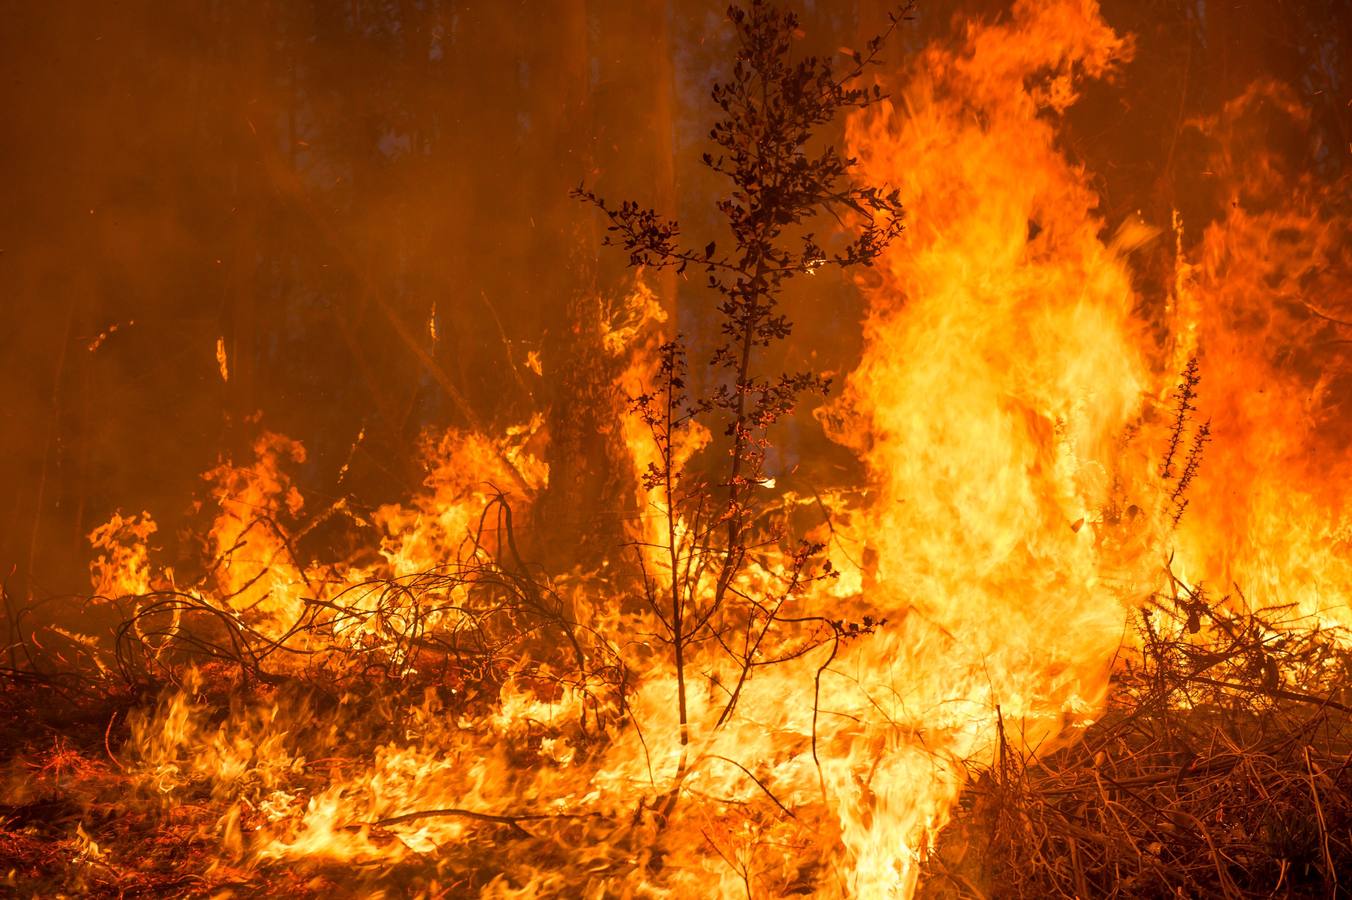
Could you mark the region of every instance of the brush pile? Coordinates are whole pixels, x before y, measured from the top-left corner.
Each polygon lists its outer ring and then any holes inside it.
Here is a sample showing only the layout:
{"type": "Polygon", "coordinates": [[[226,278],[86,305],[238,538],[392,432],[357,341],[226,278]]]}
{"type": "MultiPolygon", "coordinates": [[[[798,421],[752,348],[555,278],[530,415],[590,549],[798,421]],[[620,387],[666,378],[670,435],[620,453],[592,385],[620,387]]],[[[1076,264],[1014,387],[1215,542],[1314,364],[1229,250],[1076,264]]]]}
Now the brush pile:
{"type": "MultiPolygon", "coordinates": [[[[554,740],[585,752],[624,703],[625,667],[591,629],[576,622],[566,599],[515,554],[511,509],[504,496],[491,500],[455,563],[427,572],[327,587],[309,572],[310,591],[295,618],[279,629],[276,619],[232,608],[285,562],[276,559],[229,594],[209,598],[194,589],[73,598],[25,606],[4,595],[11,634],[0,689],[0,880],[22,897],[228,896],[285,893],[294,896],[371,896],[394,882],[410,895],[434,897],[476,892],[509,866],[492,852],[499,836],[533,837],[521,824],[568,826],[575,817],[440,807],[383,814],[378,800],[352,806],[369,814],[330,824],[332,831],[379,845],[399,844],[390,827],[427,819],[462,822],[481,838],[432,856],[393,852],[387,865],[349,865],[321,853],[301,867],[262,852],[254,837],[271,823],[312,810],[311,799],[368,777],[402,747],[427,757],[427,746],[472,750],[476,737],[503,745],[503,735],[480,723],[502,713],[504,693],[570,699],[569,716],[509,723],[518,770],[529,774],[542,746],[554,740]],[[82,608],[80,633],[48,620],[49,607],[82,608]],[[483,544],[484,531],[506,536],[493,554],[483,544]]],[[[206,568],[216,570],[248,543],[243,538],[206,568]]],[[[245,534],[270,527],[262,515],[244,526],[245,534]]]]}
{"type": "Polygon", "coordinates": [[[1044,753],[1020,750],[1016,723],[1005,722],[997,763],[974,773],[955,821],[940,838],[923,893],[933,896],[1061,897],[1261,896],[1328,897],[1346,890],[1352,859],[1352,705],[1347,690],[1351,660],[1345,632],[1291,620],[1288,608],[1254,608],[1239,590],[1218,600],[1176,581],[1170,596],[1157,595],[1134,615],[1140,646],[1121,655],[1106,713],[1077,734],[1072,744],[1044,753]]]}

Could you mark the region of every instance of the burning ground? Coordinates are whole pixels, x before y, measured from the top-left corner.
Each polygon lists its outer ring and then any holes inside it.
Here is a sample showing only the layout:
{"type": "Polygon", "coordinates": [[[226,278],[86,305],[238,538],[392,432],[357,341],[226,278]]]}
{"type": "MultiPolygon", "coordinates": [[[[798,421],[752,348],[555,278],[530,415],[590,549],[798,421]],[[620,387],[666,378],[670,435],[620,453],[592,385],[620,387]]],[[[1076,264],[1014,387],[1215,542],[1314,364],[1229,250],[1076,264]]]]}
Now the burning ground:
{"type": "MultiPolygon", "coordinates": [[[[671,343],[678,320],[658,297],[663,260],[648,247],[625,292],[589,321],[607,386],[595,402],[624,450],[612,469],[628,486],[627,542],[596,568],[543,563],[530,531],[559,468],[558,438],[537,414],[510,428],[429,428],[421,442],[422,486],[396,502],[362,507],[334,487],[320,499],[297,483],[307,448],[253,420],[251,445],[203,474],[189,567],[157,558],[157,522],[131,504],[89,534],[92,585],[86,597],[6,597],[11,633],[5,677],[0,873],[18,896],[914,896],[1331,896],[1352,868],[1352,697],[1348,693],[1352,521],[1348,517],[1352,323],[1346,180],[1294,165],[1256,136],[1313,130],[1294,87],[1263,78],[1178,130],[1204,152],[1206,188],[1225,197],[1224,212],[1194,233],[1187,217],[1107,219],[1100,176],[1064,143],[1065,124],[1084,95],[1128,76],[1137,45],[1088,2],[1057,0],[963,21],[910,56],[884,53],[869,71],[886,94],[849,114],[844,136],[853,185],[896,188],[907,226],[850,273],[867,304],[861,356],[833,398],[801,397],[826,435],[856,461],[857,483],[814,491],[776,482],[773,430],[747,431],[729,482],[694,475],[725,437],[702,424],[721,399],[684,406],[670,397],[699,388],[671,343]]],[[[824,238],[801,258],[809,276],[839,247],[824,238]]],[[[712,243],[691,271],[724,265],[712,243]]],[[[863,209],[830,227],[857,234],[863,209]]]]}

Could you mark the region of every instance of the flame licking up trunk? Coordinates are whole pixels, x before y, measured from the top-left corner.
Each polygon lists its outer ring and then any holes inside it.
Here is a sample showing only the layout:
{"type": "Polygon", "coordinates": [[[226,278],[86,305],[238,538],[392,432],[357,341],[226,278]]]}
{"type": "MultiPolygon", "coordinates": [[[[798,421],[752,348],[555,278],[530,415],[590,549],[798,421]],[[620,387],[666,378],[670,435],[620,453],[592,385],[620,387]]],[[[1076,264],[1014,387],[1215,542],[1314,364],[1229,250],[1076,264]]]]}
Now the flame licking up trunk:
{"type": "MultiPolygon", "coordinates": [[[[148,516],[118,517],[93,533],[97,593],[134,599],[141,668],[169,667],[175,636],[212,611],[230,634],[254,643],[253,672],[328,680],[328,702],[286,690],[215,713],[203,668],[136,717],[120,760],[146,797],[169,807],[208,795],[223,866],[261,866],[278,859],[394,866],[425,859],[414,888],[431,896],[468,885],[485,896],[787,894],[864,897],[910,896],[972,768],[990,764],[1006,734],[1047,751],[1101,713],[1130,610],[1173,578],[1240,584],[1253,596],[1283,596],[1291,618],[1349,625],[1348,389],[1343,328],[1352,305],[1345,278],[1347,235],[1338,195],[1234,148],[1214,166],[1237,199],[1188,254],[1180,250],[1172,296],[1155,311],[1134,289],[1131,253],[1165,228],[1103,221],[1090,173],[1064,154],[1057,126],[1087,79],[1111,79],[1132,56],[1132,41],[1109,28],[1092,1],[1019,2],[1005,22],[967,25],[959,40],[926,48],[905,71],[887,73],[894,98],[848,123],[848,142],[862,182],[900,187],[909,229],[860,283],[869,303],[863,355],[841,398],[817,413],[829,437],[857,452],[869,473],[866,492],[822,498],[836,515],[825,535],[841,578],[802,589],[790,599],[796,616],[887,622],[870,634],[781,648],[784,661],[754,671],[732,716],[718,722],[735,674],[716,654],[695,650],[689,747],[679,740],[673,667],[648,613],[600,578],[577,575],[544,585],[508,544],[512,511],[488,484],[543,485],[549,476],[531,443],[538,421],[502,437],[454,431],[428,441],[424,493],[363,515],[339,504],[319,518],[349,518],[378,544],[361,560],[314,562],[301,556],[303,500],[286,473],[305,449],[278,434],[259,437],[252,466],[224,463],[205,476],[220,507],[204,555],[217,562],[198,587],[180,589],[146,549],[155,526],[148,516]],[[341,670],[353,659],[426,693],[369,697],[341,670]],[[1195,357],[1203,381],[1175,420],[1179,375],[1195,357]],[[488,828],[506,832],[490,852],[476,836],[488,828]],[[455,659],[451,681],[434,667],[455,659]],[[1204,474],[1195,469],[1209,433],[1204,474]]],[[[610,336],[611,350],[632,355],[621,389],[654,373],[653,300],[640,283],[631,304],[641,325],[610,336]]],[[[1196,128],[1219,134],[1261,100],[1298,123],[1303,113],[1278,85],[1260,85],[1196,128]]],[[[767,550],[737,589],[772,593],[792,561],[767,550]]],[[[637,473],[653,458],[641,428],[628,430],[637,473]]]]}

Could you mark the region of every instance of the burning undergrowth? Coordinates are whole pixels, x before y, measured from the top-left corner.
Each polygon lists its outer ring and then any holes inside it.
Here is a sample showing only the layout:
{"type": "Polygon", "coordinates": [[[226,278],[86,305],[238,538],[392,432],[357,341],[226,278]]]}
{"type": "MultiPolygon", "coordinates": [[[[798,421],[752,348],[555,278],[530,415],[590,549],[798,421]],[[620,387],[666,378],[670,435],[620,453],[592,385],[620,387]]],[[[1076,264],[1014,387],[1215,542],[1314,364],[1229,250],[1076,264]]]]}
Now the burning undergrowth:
{"type": "Polygon", "coordinates": [[[1352,862],[1352,710],[1346,688],[1351,660],[1346,633],[1309,624],[1292,629],[1288,609],[1257,610],[1239,593],[1218,599],[1175,581],[1170,594],[1153,596],[1135,618],[1137,645],[1124,651],[1107,709],[1071,746],[1042,753],[1015,733],[1003,734],[996,759],[970,771],[971,784],[953,830],[941,837],[927,887],[932,895],[1003,893],[1015,896],[1158,896],[1179,893],[1214,896],[1330,896],[1352,862]]]}
{"type": "MultiPolygon", "coordinates": [[[[1057,130],[1086,80],[1117,78],[1133,51],[1088,2],[1018,3],[1010,16],[927,48],[884,94],[843,88],[814,63],[780,68],[795,26],[760,3],[733,17],[747,55],[715,99],[730,117],[714,129],[709,167],[730,177],[731,246],[682,250],[679,228],[638,205],[596,203],[643,274],[606,352],[629,359],[614,393],[632,398],[624,432],[647,514],[633,522],[633,545],[595,571],[546,572],[520,537],[549,478],[538,420],[499,436],[455,429],[427,438],[422,492],[374,510],[332,500],[316,510],[293,479],[305,448],[263,431],[249,459],[226,460],[206,474],[199,553],[176,569],[157,558],[152,517],[120,514],[92,533],[94,591],[74,628],[6,596],[13,639],[4,684],[6,764],[0,839],[10,885],[22,894],[549,896],[1093,896],[1329,894],[1352,857],[1348,674],[1347,331],[1346,242],[1344,195],[1232,146],[1249,115],[1278,116],[1299,130],[1303,116],[1281,87],[1261,84],[1194,129],[1218,141],[1212,174],[1234,185],[1230,211],[1190,244],[1175,220],[1174,280],[1160,309],[1141,300],[1131,255],[1164,239],[1161,227],[1103,222],[1091,174],[1067,156],[1057,130]],[[808,499],[774,489],[771,424],[826,385],[812,373],[766,376],[748,362],[792,327],[776,310],[779,282],[829,266],[855,267],[869,304],[863,357],[840,397],[816,410],[827,434],[859,455],[868,483],[808,499]],[[696,394],[688,346],[660,330],[645,271],[667,267],[706,274],[730,341],[711,355],[724,386],[696,394]],[[776,215],[757,220],[756,133],[754,78],[773,70],[778,115],[816,126],[850,106],[849,155],[810,157],[791,134],[776,215]],[[785,251],[780,230],[843,205],[839,240],[806,236],[785,251]],[[722,438],[732,469],[712,476],[695,462],[722,438]]],[[[873,43],[854,58],[861,74],[879,55],[873,43]]]]}

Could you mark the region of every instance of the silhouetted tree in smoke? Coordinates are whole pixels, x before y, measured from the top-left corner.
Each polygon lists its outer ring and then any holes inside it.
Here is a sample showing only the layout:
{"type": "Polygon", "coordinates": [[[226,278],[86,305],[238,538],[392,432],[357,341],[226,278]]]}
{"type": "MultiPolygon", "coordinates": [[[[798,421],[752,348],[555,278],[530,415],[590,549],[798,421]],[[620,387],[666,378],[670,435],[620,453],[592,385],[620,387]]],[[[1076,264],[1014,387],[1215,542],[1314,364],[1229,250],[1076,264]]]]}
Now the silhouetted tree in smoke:
{"type": "Polygon", "coordinates": [[[703,164],[731,185],[717,204],[731,235],[731,246],[721,252],[717,241],[691,245],[683,242],[678,223],[632,201],[613,206],[592,191],[579,188],[575,196],[598,207],[609,219],[607,243],[623,247],[633,267],[704,271],[708,291],[716,298],[722,339],[708,355],[715,387],[696,397],[687,391],[687,348],[680,337],[664,346],[657,383],[630,401],[657,443],[658,461],[650,465],[644,481],[666,521],[666,535],[656,548],[671,571],[669,578],[646,577],[647,599],[662,622],[674,651],[682,743],[688,741],[689,723],[685,671],[692,646],[713,643],[733,661],[738,674],[716,724],[727,721],[753,668],[777,661],[767,655],[784,604],[810,580],[832,576],[831,564],[814,565],[822,546],[800,541],[781,587],[773,596],[754,596],[735,587],[755,540],[777,541],[781,536],[754,534],[758,492],[772,481],[765,469],[771,429],[805,393],[826,393],[830,380],[814,372],[761,372],[762,351],[789,337],[793,326],[778,304],[787,281],[829,265],[844,268],[870,264],[901,231],[903,213],[897,192],[851,184],[848,172],[855,161],[822,144],[820,132],[844,110],[862,108],[882,98],[881,89],[859,83],[910,6],[890,14],[890,27],[853,55],[849,72],[838,76],[830,59],[812,56],[794,60],[793,45],[800,26],[795,15],[761,0],[730,8],[727,13],[736,33],[736,53],[729,80],[714,85],[711,96],[721,113],[708,135],[716,150],[703,154],[703,164]],[[720,429],[728,445],[728,465],[721,482],[712,483],[684,469],[682,451],[692,431],[706,423],[720,429]],[[850,236],[841,241],[818,239],[814,226],[824,214],[850,236]]]}

